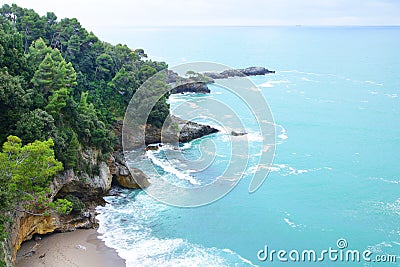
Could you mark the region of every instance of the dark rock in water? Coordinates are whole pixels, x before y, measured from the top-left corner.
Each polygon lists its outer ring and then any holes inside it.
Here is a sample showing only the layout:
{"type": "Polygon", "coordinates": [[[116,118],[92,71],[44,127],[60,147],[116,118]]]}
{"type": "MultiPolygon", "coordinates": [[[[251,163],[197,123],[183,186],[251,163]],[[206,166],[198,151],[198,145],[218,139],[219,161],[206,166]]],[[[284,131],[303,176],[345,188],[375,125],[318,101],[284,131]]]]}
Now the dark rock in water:
{"type": "Polygon", "coordinates": [[[180,126],[179,124],[181,131],[180,129],[179,141],[182,142],[188,142],[195,139],[200,138],[207,135],[218,132],[218,130],[210,126],[206,125],[199,124],[191,121],[184,121],[180,126]]]}
{"type": "Polygon", "coordinates": [[[167,70],[167,83],[172,85],[173,89],[172,88],[171,93],[175,94],[180,93],[210,93],[210,89],[208,88],[207,84],[214,83],[214,79],[224,79],[232,77],[242,77],[260,75],[265,75],[271,73],[275,73],[275,71],[271,71],[263,67],[250,67],[243,69],[231,69],[220,72],[206,72],[202,74],[193,72],[193,74],[190,78],[186,78],[182,77],[178,74],[171,70],[167,70]]]}
{"type": "Polygon", "coordinates": [[[275,71],[271,71],[263,67],[247,67],[249,68],[241,69],[240,71],[247,76],[265,75],[267,74],[274,73],[275,73],[275,71]]]}
{"type": "Polygon", "coordinates": [[[218,73],[219,72],[206,72],[205,71],[204,76],[209,77],[213,79],[224,79],[232,77],[242,77],[249,76],[264,75],[272,73],[275,73],[275,71],[271,71],[263,67],[247,67],[249,68],[241,69],[234,69],[226,70],[222,72],[218,73]]]}
{"type": "Polygon", "coordinates": [[[239,69],[234,69],[230,70],[226,70],[220,73],[224,76],[229,78],[230,77],[245,77],[246,75],[239,69]]]}
{"type": "Polygon", "coordinates": [[[213,72],[205,72],[204,75],[213,79],[221,79],[228,78],[228,76],[226,74],[213,72]]]}
{"type": "Polygon", "coordinates": [[[172,93],[188,93],[186,92],[195,93],[202,93],[202,94],[206,93],[210,93],[210,90],[205,82],[188,82],[190,83],[186,83],[179,85],[172,89],[172,93]]]}
{"type": "Polygon", "coordinates": [[[207,125],[200,124],[190,121],[184,120],[176,116],[172,116],[165,122],[165,126],[162,132],[162,137],[161,134],[161,129],[159,129],[150,125],[146,126],[146,132],[145,141],[147,145],[151,144],[162,143],[174,143],[175,145],[179,142],[188,142],[201,137],[214,133],[218,132],[218,130],[207,125]]]}
{"type": "Polygon", "coordinates": [[[149,145],[146,147],[146,151],[150,150],[154,151],[159,149],[159,145],[149,145]]]}
{"type": "Polygon", "coordinates": [[[231,135],[234,136],[242,136],[248,134],[245,132],[241,132],[231,131],[231,135]]]}

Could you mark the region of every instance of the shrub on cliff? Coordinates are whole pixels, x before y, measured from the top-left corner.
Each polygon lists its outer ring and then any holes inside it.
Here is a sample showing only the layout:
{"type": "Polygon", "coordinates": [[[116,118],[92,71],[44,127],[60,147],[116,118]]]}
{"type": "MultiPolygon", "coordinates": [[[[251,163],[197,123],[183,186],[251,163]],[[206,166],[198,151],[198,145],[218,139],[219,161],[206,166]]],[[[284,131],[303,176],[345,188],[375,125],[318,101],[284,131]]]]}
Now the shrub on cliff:
{"type": "Polygon", "coordinates": [[[50,197],[50,191],[49,186],[52,179],[57,172],[63,169],[62,163],[55,159],[53,147],[54,143],[51,139],[44,141],[35,141],[24,146],[21,139],[15,136],[9,136],[3,145],[2,152],[0,152],[0,200],[1,198],[0,209],[1,214],[0,223],[0,238],[4,239],[5,235],[4,230],[4,224],[6,223],[8,215],[14,211],[18,211],[25,212],[32,215],[46,215],[53,211],[62,214],[69,213],[72,209],[72,204],[70,201],[61,199],[53,202],[50,197]]]}

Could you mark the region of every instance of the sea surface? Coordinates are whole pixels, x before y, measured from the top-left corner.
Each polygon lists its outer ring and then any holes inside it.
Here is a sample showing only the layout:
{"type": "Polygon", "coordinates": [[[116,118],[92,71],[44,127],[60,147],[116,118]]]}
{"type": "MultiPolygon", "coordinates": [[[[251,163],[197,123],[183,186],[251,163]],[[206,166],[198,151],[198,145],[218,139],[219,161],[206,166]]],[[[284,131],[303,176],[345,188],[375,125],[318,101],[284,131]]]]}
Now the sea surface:
{"type": "MultiPolygon", "coordinates": [[[[162,204],[144,192],[114,189],[114,196],[106,196],[107,206],[98,208],[101,238],[127,261],[127,266],[285,266],[400,266],[400,27],[170,27],[166,28],[105,28],[100,37],[112,43],[125,43],[132,48],[144,48],[151,59],[166,61],[170,66],[197,61],[216,62],[232,67],[264,66],[277,72],[264,76],[257,76],[249,78],[263,95],[273,116],[276,129],[276,152],[267,179],[255,193],[250,194],[248,189],[252,173],[257,167],[257,134],[257,128],[250,122],[245,122],[250,148],[255,147],[246,172],[236,187],[222,199],[205,206],[194,208],[180,208],[162,204]],[[318,253],[325,249],[371,251],[373,261],[376,255],[397,255],[397,263],[359,262],[351,263],[331,260],[326,256],[323,262],[280,262],[277,258],[260,261],[257,254],[267,246],[269,250],[301,251],[314,250],[318,253]],[[346,248],[338,248],[337,240],[347,243],[346,248]]],[[[149,151],[145,155],[158,169],[163,179],[188,187],[206,184],[229,164],[229,132],[223,131],[180,146],[188,158],[198,158],[200,146],[207,151],[207,145],[216,147],[217,159],[211,167],[214,172],[205,170],[196,174],[181,171],[165,156],[170,147],[164,147],[158,151],[149,151]]],[[[172,95],[169,101],[175,115],[190,119],[189,113],[178,110],[179,105],[189,102],[194,107],[205,105],[210,99],[223,103],[241,112],[241,100],[230,95],[228,91],[217,86],[210,86],[211,95],[192,94],[172,95]]]]}

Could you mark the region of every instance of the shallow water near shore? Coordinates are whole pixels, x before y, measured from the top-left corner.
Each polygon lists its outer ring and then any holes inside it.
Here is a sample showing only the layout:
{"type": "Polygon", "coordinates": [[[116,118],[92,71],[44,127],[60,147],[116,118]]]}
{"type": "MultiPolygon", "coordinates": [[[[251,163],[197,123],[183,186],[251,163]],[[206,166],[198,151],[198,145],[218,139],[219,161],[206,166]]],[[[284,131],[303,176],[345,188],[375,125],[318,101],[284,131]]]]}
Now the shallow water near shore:
{"type": "MultiPolygon", "coordinates": [[[[177,208],[159,203],[143,192],[117,189],[115,196],[106,197],[107,206],[98,208],[101,234],[106,245],[116,249],[120,256],[126,260],[128,266],[210,266],[287,265],[276,260],[261,262],[256,254],[267,245],[271,249],[321,251],[330,247],[337,249],[337,240],[347,240],[348,249],[369,250],[375,255],[391,254],[400,256],[400,158],[400,82],[398,72],[400,68],[400,28],[396,27],[214,27],[178,27],[147,29],[114,29],[104,32],[102,38],[112,41],[126,43],[131,47],[143,47],[152,58],[166,61],[171,65],[197,60],[218,62],[237,68],[257,65],[276,70],[276,74],[249,78],[261,91],[270,106],[276,125],[276,154],[269,176],[259,190],[252,194],[247,193],[252,171],[257,166],[249,166],[247,174],[229,194],[217,202],[198,208],[177,208]]],[[[185,186],[194,186],[207,183],[211,174],[206,171],[196,176],[180,172],[167,163],[163,150],[170,149],[166,147],[161,150],[147,152],[167,179],[185,186]]],[[[181,146],[188,157],[197,157],[199,145],[206,146],[215,143],[218,149],[218,159],[213,167],[223,170],[229,150],[225,141],[229,133],[220,132],[181,146]]],[[[201,107],[209,98],[222,101],[231,101],[227,91],[212,85],[210,95],[188,94],[170,96],[171,109],[187,101],[201,107]]],[[[345,264],[359,266],[386,266],[385,263],[359,262],[345,264]]],[[[325,260],[323,264],[329,266],[343,266],[343,262],[325,260]]],[[[314,265],[319,263],[296,262],[293,266],[314,265]]],[[[178,109],[175,114],[189,120],[188,113],[180,114],[178,109]]],[[[257,138],[250,139],[253,145],[257,146],[257,138]]],[[[399,259],[389,266],[400,266],[399,259]]],[[[239,105],[233,97],[231,106],[239,105]]]]}

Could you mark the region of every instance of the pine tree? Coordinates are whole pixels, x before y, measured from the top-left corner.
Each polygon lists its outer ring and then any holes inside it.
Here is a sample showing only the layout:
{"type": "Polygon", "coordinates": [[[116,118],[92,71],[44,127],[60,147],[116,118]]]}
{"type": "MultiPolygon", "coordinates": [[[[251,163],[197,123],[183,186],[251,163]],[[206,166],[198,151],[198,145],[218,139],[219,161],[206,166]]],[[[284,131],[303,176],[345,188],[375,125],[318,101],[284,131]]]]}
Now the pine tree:
{"type": "Polygon", "coordinates": [[[34,76],[32,80],[33,83],[40,91],[47,98],[49,94],[54,88],[55,69],[54,62],[51,55],[48,53],[40,64],[38,70],[36,71],[34,76]]]}

